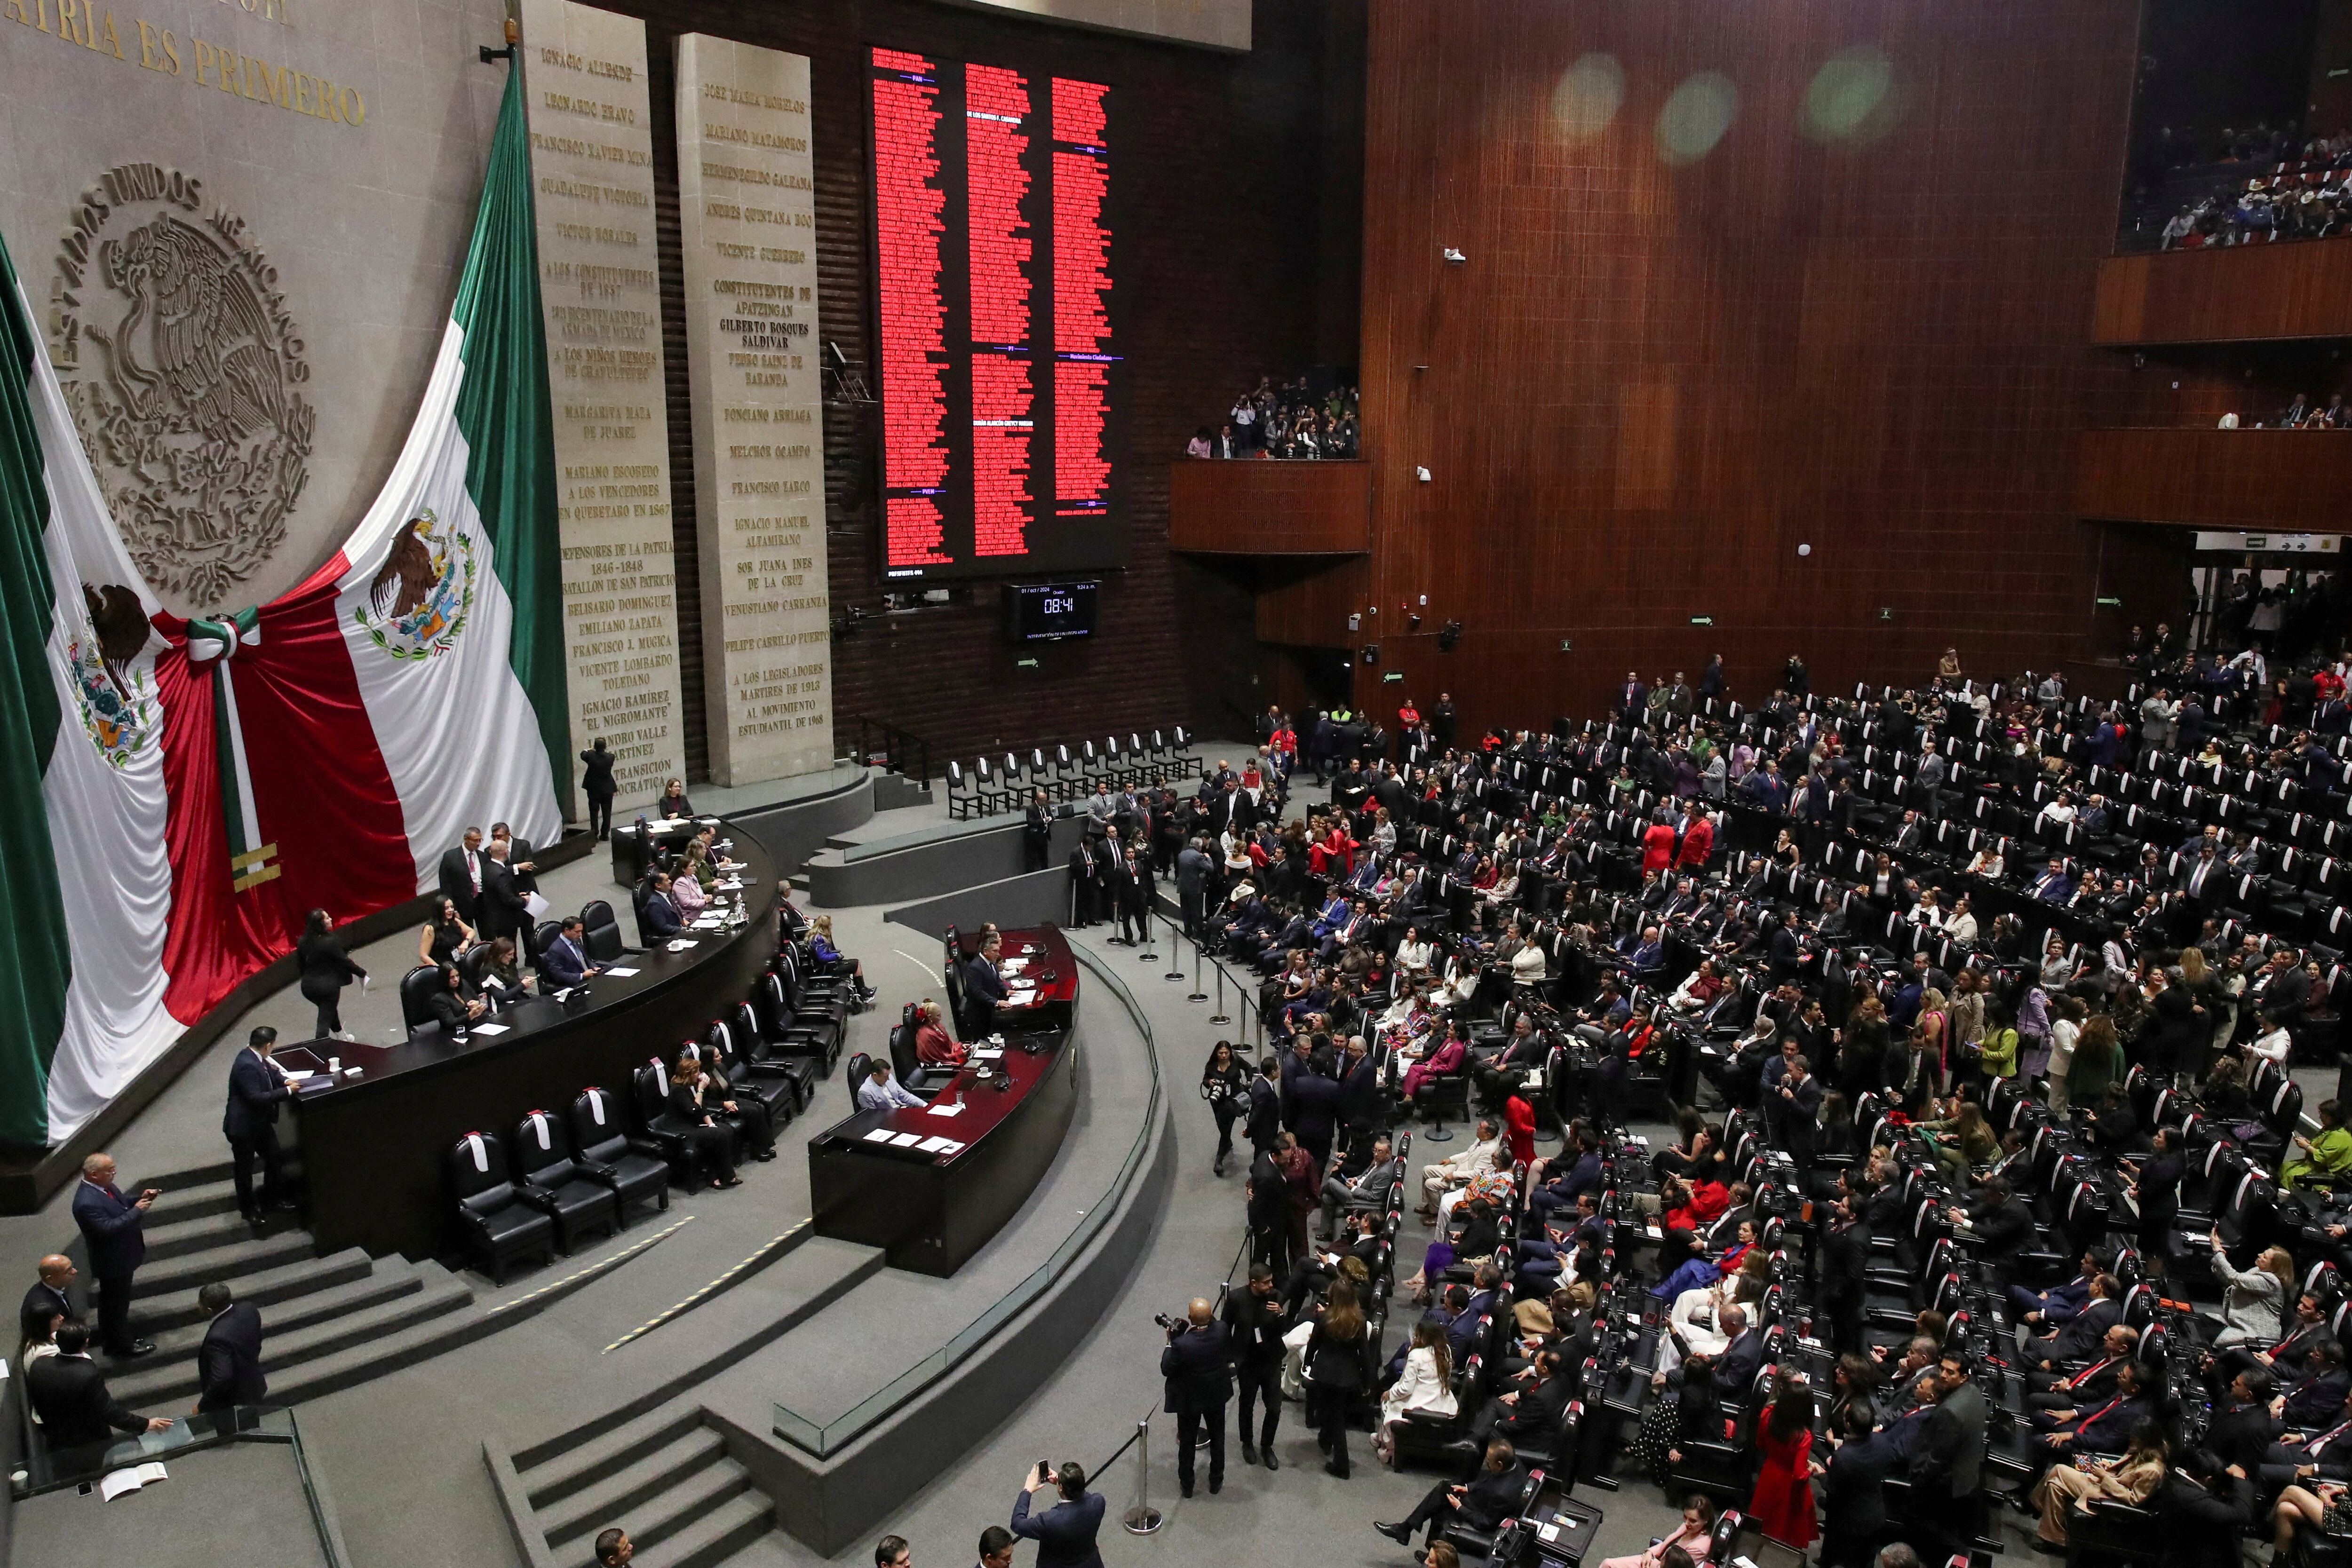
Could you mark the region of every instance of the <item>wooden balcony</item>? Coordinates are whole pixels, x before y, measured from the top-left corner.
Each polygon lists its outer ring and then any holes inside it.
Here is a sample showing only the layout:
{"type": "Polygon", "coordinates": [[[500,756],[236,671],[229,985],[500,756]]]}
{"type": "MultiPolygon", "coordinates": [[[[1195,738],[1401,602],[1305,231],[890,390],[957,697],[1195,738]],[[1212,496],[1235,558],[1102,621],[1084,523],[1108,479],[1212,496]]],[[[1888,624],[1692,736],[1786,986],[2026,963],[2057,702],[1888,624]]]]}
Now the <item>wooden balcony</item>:
{"type": "Polygon", "coordinates": [[[2352,522],[2352,431],[2128,428],[2088,431],[2084,434],[2078,464],[2076,509],[2084,517],[2179,524],[2219,529],[2293,532],[2344,532],[2352,522]]]}
{"type": "Polygon", "coordinates": [[[1370,465],[1362,460],[1179,460],[1171,465],[1170,485],[1171,545],[1174,549],[1200,553],[1264,556],[1360,554],[1370,550],[1370,465]]]}
{"type": "Polygon", "coordinates": [[[2093,341],[2103,346],[2155,345],[2352,337],[2352,239],[2334,238],[2109,257],[2100,265],[2094,304],[2093,341]]]}

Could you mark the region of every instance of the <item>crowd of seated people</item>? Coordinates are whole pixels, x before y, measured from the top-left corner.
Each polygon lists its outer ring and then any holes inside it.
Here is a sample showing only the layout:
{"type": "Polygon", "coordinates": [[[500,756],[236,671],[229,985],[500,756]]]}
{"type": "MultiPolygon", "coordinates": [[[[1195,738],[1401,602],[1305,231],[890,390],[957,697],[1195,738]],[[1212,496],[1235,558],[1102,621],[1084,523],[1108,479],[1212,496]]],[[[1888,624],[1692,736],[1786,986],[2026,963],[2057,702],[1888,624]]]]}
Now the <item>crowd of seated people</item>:
{"type": "Polygon", "coordinates": [[[1357,388],[1341,383],[1318,396],[1304,376],[1281,383],[1263,376],[1255,388],[1240,395],[1221,425],[1201,425],[1186,447],[1191,458],[1275,458],[1281,459],[1355,458],[1360,454],[1357,388]]]}
{"type": "Polygon", "coordinates": [[[1261,970],[1268,1052],[1218,1081],[1254,1151],[1244,1190],[1253,1251],[1303,1332],[1335,1302],[1395,1301],[1348,1369],[1303,1375],[1335,1471],[1349,1429],[1372,1432],[1384,1462],[1454,1471],[1391,1535],[1461,1536],[1449,1497],[1473,1487],[1533,1507],[1539,1472],[1651,1478],[1792,1546],[1821,1539],[1824,1563],[1862,1565],[1898,1540],[1932,1563],[1995,1533],[2001,1503],[2051,1552],[2235,1553],[2247,1535],[2294,1552],[2352,1550],[2337,1493],[2352,1478],[2351,1293],[2352,1136],[2333,1100],[2305,1114],[2294,1062],[2332,1060],[2351,985],[2336,852],[2352,831],[2352,755],[2336,667],[2269,664],[2206,659],[2189,698],[2147,685],[2113,702],[2074,698],[2054,676],[1970,684],[1955,655],[1921,688],[1815,695],[1801,659],[1752,712],[1724,694],[1656,707],[1634,677],[1606,714],[1372,765],[1369,789],[1251,832],[1293,875],[1211,915],[1207,942],[1261,970]],[[1416,1166],[1406,1151],[1452,1119],[1475,1134],[1416,1166]],[[1670,1141],[1635,1138],[1633,1122],[1670,1124],[1670,1141]]]}
{"type": "Polygon", "coordinates": [[[2341,233],[2347,208],[2346,180],[2352,175],[2352,131],[2306,140],[2295,127],[2223,129],[2209,141],[2168,129],[2159,133],[2158,163],[2165,172],[2135,193],[2126,224],[2126,245],[2177,249],[2318,237],[2341,233]]]}

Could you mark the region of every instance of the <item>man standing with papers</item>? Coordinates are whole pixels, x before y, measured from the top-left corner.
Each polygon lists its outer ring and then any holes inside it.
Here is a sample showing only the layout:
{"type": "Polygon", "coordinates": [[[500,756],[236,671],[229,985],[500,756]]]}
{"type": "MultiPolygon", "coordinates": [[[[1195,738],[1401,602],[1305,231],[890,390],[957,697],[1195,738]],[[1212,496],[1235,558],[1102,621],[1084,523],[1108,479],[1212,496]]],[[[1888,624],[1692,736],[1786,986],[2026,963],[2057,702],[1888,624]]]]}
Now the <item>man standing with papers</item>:
{"type": "Polygon", "coordinates": [[[859,1111],[888,1110],[898,1106],[921,1107],[926,1103],[893,1079],[891,1064],[887,1059],[873,1059],[867,1081],[859,1087],[856,1098],[859,1111]]]}

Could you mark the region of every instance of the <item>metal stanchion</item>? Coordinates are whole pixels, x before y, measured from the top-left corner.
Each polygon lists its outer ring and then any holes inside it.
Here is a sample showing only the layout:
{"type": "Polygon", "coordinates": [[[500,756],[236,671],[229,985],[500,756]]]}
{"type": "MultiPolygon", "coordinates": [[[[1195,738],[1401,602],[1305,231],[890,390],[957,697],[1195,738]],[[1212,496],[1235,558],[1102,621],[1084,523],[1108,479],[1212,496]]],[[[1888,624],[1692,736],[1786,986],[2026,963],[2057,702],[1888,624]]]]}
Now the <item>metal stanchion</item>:
{"type": "Polygon", "coordinates": [[[1138,1423],[1136,1469],[1138,1479],[1134,1503],[1122,1517],[1122,1526],[1130,1534],[1146,1535],[1155,1532],[1164,1521],[1163,1515],[1148,1503],[1149,1448],[1149,1422],[1148,1418],[1138,1423]]]}
{"type": "Polygon", "coordinates": [[[1150,932],[1152,924],[1153,911],[1150,904],[1145,905],[1143,946],[1147,949],[1138,956],[1141,962],[1158,962],[1158,955],[1150,949],[1151,942],[1150,932]]]}
{"type": "Polygon", "coordinates": [[[1171,969],[1162,977],[1171,982],[1181,981],[1183,977],[1181,971],[1181,947],[1182,940],[1191,939],[1188,934],[1180,929],[1177,933],[1177,940],[1171,942],[1171,949],[1170,956],[1171,969]]]}
{"type": "Polygon", "coordinates": [[[1224,1010],[1224,1001],[1225,976],[1222,964],[1214,964],[1217,982],[1216,1009],[1207,1020],[1213,1025],[1225,1025],[1231,1023],[1231,1018],[1224,1010]]]}
{"type": "Polygon", "coordinates": [[[1186,1000],[1197,1003],[1207,999],[1207,993],[1202,988],[1201,967],[1203,955],[1196,940],[1194,966],[1192,979],[1193,989],[1187,996],[1186,1000]]]}

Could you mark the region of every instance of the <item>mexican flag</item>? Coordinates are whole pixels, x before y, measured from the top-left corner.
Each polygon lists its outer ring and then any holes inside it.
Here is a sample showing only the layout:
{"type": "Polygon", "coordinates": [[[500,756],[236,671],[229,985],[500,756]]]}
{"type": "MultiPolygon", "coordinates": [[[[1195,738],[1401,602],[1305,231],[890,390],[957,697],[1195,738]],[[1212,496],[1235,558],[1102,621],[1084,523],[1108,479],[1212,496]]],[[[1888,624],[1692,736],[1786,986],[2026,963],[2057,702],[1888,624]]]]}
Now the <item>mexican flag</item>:
{"type": "Polygon", "coordinates": [[[0,941],[0,1143],[56,1144],[71,1135],[232,988],[291,948],[314,907],[340,925],[431,888],[440,855],[471,825],[505,821],[534,846],[557,838],[571,789],[554,465],[521,83],[511,72],[468,256],[422,405],[384,486],[336,557],[276,601],[194,621],[163,612],[122,549],[12,272],[0,351],[0,764],[16,801],[43,800],[45,821],[18,810],[0,829],[0,894],[16,920],[0,941]]]}

